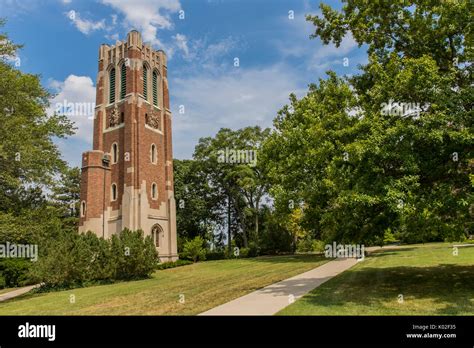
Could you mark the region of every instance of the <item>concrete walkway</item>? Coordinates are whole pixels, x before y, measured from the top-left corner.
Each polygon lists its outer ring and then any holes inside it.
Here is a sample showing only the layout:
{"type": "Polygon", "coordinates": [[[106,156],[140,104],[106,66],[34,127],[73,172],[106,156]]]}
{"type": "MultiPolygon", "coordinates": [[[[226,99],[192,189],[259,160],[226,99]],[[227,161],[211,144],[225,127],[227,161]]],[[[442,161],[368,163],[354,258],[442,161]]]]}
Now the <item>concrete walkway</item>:
{"type": "Polygon", "coordinates": [[[0,302],[5,301],[12,298],[19,296],[28,292],[34,288],[38,287],[40,285],[36,284],[38,285],[33,285],[22,287],[12,291],[2,294],[0,294],[0,302]]]}
{"type": "Polygon", "coordinates": [[[202,313],[198,315],[273,315],[312,290],[338,274],[348,269],[357,263],[357,259],[351,258],[343,258],[328,262],[312,270],[268,286],[202,313]]]}

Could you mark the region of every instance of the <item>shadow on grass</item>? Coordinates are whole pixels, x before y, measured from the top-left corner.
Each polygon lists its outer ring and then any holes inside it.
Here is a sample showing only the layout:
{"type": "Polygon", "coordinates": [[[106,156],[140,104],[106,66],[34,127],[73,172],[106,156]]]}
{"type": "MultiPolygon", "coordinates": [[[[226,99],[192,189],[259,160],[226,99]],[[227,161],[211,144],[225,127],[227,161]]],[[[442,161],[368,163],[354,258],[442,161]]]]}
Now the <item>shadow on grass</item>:
{"type": "Polygon", "coordinates": [[[474,265],[441,264],[433,267],[407,267],[403,266],[382,268],[360,268],[346,272],[332,279],[325,284],[313,291],[305,297],[305,304],[324,307],[351,305],[361,305],[361,311],[364,307],[379,308],[382,315],[387,304],[397,302],[399,294],[403,295],[407,306],[409,306],[410,301],[429,300],[444,307],[435,310],[427,309],[426,312],[415,309],[409,314],[410,307],[405,307],[408,314],[419,315],[427,314],[442,315],[474,314],[474,265]]]}
{"type": "Polygon", "coordinates": [[[383,247],[385,248],[374,250],[376,251],[372,251],[368,254],[371,256],[378,256],[376,257],[387,255],[392,255],[397,254],[400,252],[412,251],[418,249],[415,247],[396,247],[398,248],[390,247],[383,247]]]}
{"type": "Polygon", "coordinates": [[[313,263],[319,261],[325,260],[330,261],[331,259],[324,258],[324,255],[318,254],[302,254],[296,255],[275,255],[261,256],[253,258],[248,259],[256,262],[277,263],[313,263]]]}

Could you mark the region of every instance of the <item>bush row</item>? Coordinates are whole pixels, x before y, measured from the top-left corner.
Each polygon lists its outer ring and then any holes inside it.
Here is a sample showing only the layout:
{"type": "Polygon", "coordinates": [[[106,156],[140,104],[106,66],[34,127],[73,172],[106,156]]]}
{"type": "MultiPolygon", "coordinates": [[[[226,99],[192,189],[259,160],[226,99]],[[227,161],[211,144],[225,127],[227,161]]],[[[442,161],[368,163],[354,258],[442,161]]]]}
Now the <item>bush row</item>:
{"type": "Polygon", "coordinates": [[[131,231],[126,229],[117,235],[113,235],[111,239],[106,240],[99,238],[91,231],[84,234],[72,233],[64,233],[59,239],[50,242],[44,255],[40,255],[39,259],[32,268],[31,276],[36,282],[45,284],[44,288],[67,288],[79,286],[92,282],[107,282],[111,281],[137,279],[149,277],[156,267],[158,255],[150,236],[144,239],[142,231],[131,231]]]}
{"type": "Polygon", "coordinates": [[[242,258],[255,257],[260,255],[260,250],[255,244],[251,243],[248,248],[240,248],[232,247],[230,251],[227,248],[219,250],[209,250],[205,248],[205,242],[203,238],[198,236],[193,239],[186,241],[183,246],[183,250],[180,254],[180,258],[194,262],[208,260],[216,260],[238,258],[242,258]]]}
{"type": "Polygon", "coordinates": [[[178,267],[186,265],[192,264],[193,262],[189,260],[185,260],[179,259],[175,261],[174,261],[159,263],[156,268],[157,270],[161,270],[166,269],[178,267]]]}

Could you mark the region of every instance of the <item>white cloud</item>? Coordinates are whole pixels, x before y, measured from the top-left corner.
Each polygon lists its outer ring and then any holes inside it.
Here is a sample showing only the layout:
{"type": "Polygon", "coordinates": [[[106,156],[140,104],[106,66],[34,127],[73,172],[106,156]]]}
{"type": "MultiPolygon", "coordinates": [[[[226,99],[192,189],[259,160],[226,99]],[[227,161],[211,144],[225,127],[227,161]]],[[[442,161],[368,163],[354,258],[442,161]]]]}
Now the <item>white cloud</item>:
{"type": "Polygon", "coordinates": [[[174,36],[173,37],[176,43],[176,45],[179,49],[183,51],[185,57],[188,57],[189,55],[189,50],[186,36],[179,33],[174,36]]]}
{"type": "Polygon", "coordinates": [[[163,46],[162,42],[158,39],[157,34],[158,29],[172,29],[173,25],[170,14],[178,12],[181,8],[179,0],[136,0],[132,1],[128,0],[101,0],[106,5],[108,5],[122,13],[125,17],[126,25],[138,30],[142,33],[144,41],[149,42],[154,45],[163,46]]]}
{"type": "Polygon", "coordinates": [[[61,105],[63,106],[60,113],[67,114],[70,120],[74,122],[77,128],[76,134],[71,137],[72,139],[84,141],[91,145],[92,141],[94,108],[95,102],[96,90],[92,79],[87,76],[83,76],[69,75],[64,81],[50,80],[48,86],[55,91],[56,95],[51,101],[50,108],[46,111],[51,115],[61,105]]]}
{"type": "MultiPolygon", "coordinates": [[[[243,45],[239,40],[231,36],[226,38],[209,43],[208,37],[204,37],[197,40],[188,40],[188,38],[183,36],[182,40],[185,41],[186,46],[181,48],[183,54],[182,58],[187,62],[181,67],[180,74],[194,74],[197,70],[212,73],[216,75],[229,68],[233,63],[233,56],[230,56],[231,53],[241,49],[243,45]]],[[[178,42],[174,44],[178,47],[178,42]]],[[[177,41],[178,37],[174,39],[177,41]]],[[[168,50],[167,53],[169,57],[168,50]]]]}
{"type": "Polygon", "coordinates": [[[288,103],[289,93],[297,93],[300,97],[305,91],[304,86],[288,65],[274,65],[264,69],[249,69],[237,68],[233,71],[216,76],[209,73],[173,79],[170,84],[173,101],[173,133],[175,158],[190,158],[200,137],[212,136],[221,128],[226,127],[234,129],[257,125],[270,128],[277,112],[284,105],[288,103]],[[184,114],[179,113],[180,104],[186,109],[184,114]]]}
{"type": "Polygon", "coordinates": [[[215,65],[215,63],[218,59],[223,57],[239,47],[240,44],[238,40],[232,37],[228,37],[213,44],[209,44],[203,52],[202,62],[208,65],[210,64],[215,65]]]}
{"type": "Polygon", "coordinates": [[[93,31],[102,29],[106,29],[105,20],[103,19],[99,21],[95,21],[95,22],[91,20],[81,18],[81,17],[80,13],[73,10],[68,11],[70,12],[65,13],[65,14],[71,21],[79,31],[86,35],[90,34],[93,31]]]}

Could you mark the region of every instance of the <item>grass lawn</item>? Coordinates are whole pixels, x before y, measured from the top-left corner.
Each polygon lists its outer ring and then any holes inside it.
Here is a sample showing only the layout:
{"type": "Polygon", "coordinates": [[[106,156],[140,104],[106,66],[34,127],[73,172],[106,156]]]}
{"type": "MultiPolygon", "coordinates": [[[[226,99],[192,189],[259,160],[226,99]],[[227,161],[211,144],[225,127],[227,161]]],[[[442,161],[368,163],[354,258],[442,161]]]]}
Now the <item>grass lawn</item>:
{"type": "Polygon", "coordinates": [[[74,289],[65,291],[37,294],[28,294],[0,303],[0,315],[167,315],[194,315],[202,312],[275,282],[285,279],[314,268],[328,261],[321,256],[309,255],[262,257],[248,259],[222,260],[199,263],[155,272],[151,279],[74,289]],[[75,295],[75,303],[70,303],[70,295],[75,295]],[[180,295],[184,295],[184,303],[180,302],[180,295]]]}
{"type": "Polygon", "coordinates": [[[4,289],[0,289],[0,295],[8,292],[16,290],[18,288],[2,288],[4,289]]]}
{"type": "Polygon", "coordinates": [[[403,246],[398,249],[386,250],[382,249],[347,271],[340,274],[322,285],[278,313],[278,315],[474,315],[474,246],[458,248],[458,256],[454,256],[452,244],[444,243],[430,243],[432,244],[403,246]]]}

